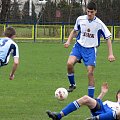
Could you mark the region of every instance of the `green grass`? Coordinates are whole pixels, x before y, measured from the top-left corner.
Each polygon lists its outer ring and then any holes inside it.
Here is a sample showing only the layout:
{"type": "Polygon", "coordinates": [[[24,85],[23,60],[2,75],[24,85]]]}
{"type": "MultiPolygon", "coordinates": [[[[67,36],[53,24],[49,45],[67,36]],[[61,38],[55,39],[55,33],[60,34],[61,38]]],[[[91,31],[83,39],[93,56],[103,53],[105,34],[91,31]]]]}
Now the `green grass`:
{"type": "MultiPolygon", "coordinates": [[[[87,94],[87,86],[88,82],[86,69],[83,64],[76,64],[75,69],[75,75],[77,85],[77,89],[73,93],[69,94],[68,99],[64,101],[59,101],[54,98],[54,91],[59,87],[63,87],[67,88],[69,84],[67,78],[66,64],[68,56],[71,50],[72,46],[68,49],[64,49],[63,44],[53,43],[18,43],[20,50],[20,64],[15,76],[15,78],[12,82],[8,79],[12,64],[13,61],[11,59],[8,66],[1,68],[0,69],[0,120],[49,120],[45,112],[48,108],[50,110],[59,112],[64,106],[78,98],[86,94],[87,94]]],[[[95,70],[96,89],[95,96],[97,96],[100,91],[100,87],[103,82],[107,81],[110,88],[108,93],[103,100],[109,99],[110,100],[115,100],[115,93],[120,87],[119,81],[120,79],[119,75],[120,57],[119,53],[120,49],[120,43],[114,43],[113,46],[114,53],[116,57],[116,62],[111,63],[107,60],[107,56],[108,52],[106,43],[102,43],[98,49],[97,66],[95,70]]],[[[83,120],[90,115],[89,111],[87,107],[84,107],[80,109],[64,118],[64,120],[83,120]]]]}

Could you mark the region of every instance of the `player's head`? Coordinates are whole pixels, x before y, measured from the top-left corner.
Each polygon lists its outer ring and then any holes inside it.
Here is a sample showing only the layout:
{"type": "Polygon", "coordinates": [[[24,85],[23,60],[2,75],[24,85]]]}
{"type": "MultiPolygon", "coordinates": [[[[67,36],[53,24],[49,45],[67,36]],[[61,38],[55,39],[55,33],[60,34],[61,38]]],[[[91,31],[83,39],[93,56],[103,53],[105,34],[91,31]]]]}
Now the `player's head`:
{"type": "Polygon", "coordinates": [[[119,89],[116,94],[116,99],[119,103],[120,101],[120,89],[119,89]]]}
{"type": "Polygon", "coordinates": [[[91,1],[91,3],[90,1],[87,5],[87,12],[86,10],[88,17],[89,20],[93,20],[95,15],[97,12],[97,7],[96,3],[91,1]]]}
{"type": "Polygon", "coordinates": [[[7,27],[5,30],[4,35],[7,37],[11,38],[15,36],[16,34],[16,32],[14,28],[12,27],[7,27]]]}

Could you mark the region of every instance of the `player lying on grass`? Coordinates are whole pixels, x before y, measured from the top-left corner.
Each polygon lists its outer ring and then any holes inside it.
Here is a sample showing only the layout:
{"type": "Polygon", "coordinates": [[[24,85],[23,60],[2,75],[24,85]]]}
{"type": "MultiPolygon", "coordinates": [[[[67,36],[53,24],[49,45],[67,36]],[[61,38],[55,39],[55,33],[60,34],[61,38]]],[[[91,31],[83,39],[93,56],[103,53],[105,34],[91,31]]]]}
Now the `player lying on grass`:
{"type": "Polygon", "coordinates": [[[15,38],[16,32],[14,28],[12,27],[7,27],[4,33],[5,37],[4,38],[0,38],[0,67],[3,66],[7,65],[9,61],[10,57],[11,53],[12,54],[14,61],[12,69],[10,73],[9,79],[12,80],[14,79],[14,74],[18,66],[19,62],[19,52],[18,45],[12,40],[15,38]]]}
{"type": "Polygon", "coordinates": [[[104,102],[103,103],[101,99],[105,96],[105,95],[108,91],[108,85],[107,83],[103,83],[103,85],[101,87],[101,92],[97,98],[97,99],[92,98],[87,95],[84,96],[69,104],[64,108],[62,110],[60,113],[52,112],[48,110],[47,112],[46,112],[50,119],[51,117],[52,119],[53,120],[59,120],[63,117],[66,116],[72,112],[76,110],[82,106],[84,105],[89,107],[88,108],[91,110],[92,117],[85,119],[88,120],[120,120],[120,91],[119,89],[116,95],[117,102],[108,101],[108,100],[104,102]]]}

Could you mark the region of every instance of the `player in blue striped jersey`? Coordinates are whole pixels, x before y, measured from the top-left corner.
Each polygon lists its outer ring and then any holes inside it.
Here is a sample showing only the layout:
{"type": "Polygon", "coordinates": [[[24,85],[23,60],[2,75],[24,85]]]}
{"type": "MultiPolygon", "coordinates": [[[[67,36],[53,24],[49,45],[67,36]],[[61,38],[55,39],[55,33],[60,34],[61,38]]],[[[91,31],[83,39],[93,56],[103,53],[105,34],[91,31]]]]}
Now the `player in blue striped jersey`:
{"type": "Polygon", "coordinates": [[[85,105],[86,106],[91,110],[92,117],[85,119],[88,120],[120,120],[120,91],[119,89],[116,95],[117,101],[117,102],[108,101],[108,100],[104,102],[103,103],[101,99],[105,96],[105,95],[108,91],[108,85],[107,83],[103,83],[102,87],[101,88],[101,92],[97,98],[97,99],[92,98],[87,95],[84,96],[69,104],[58,113],[49,111],[47,111],[47,115],[53,120],[59,120],[63,118],[65,116],[66,116],[74,111],[75,111],[85,105]]]}
{"type": "Polygon", "coordinates": [[[75,44],[74,45],[67,62],[67,67],[68,77],[70,85],[68,91],[68,92],[72,92],[76,87],[76,83],[74,77],[74,66],[77,62],[81,62],[82,59],[87,69],[88,77],[88,95],[91,97],[95,96],[94,95],[95,86],[94,75],[94,69],[96,65],[97,48],[100,44],[100,36],[103,35],[104,39],[106,39],[107,44],[108,48],[108,60],[111,62],[115,60],[112,49],[112,44],[110,39],[111,35],[110,31],[108,29],[104,23],[97,17],[95,15],[97,11],[96,9],[97,9],[96,5],[94,2],[90,2],[87,6],[87,15],[79,16],[76,21],[74,28],[71,32],[66,43],[64,45],[65,48],[68,48],[72,39],[73,39],[75,36],[77,40],[75,44]],[[77,34],[77,38],[76,36],[77,34]]]}
{"type": "Polygon", "coordinates": [[[7,27],[4,33],[5,37],[4,38],[0,38],[0,67],[7,65],[9,62],[10,56],[11,54],[14,60],[13,66],[9,76],[9,79],[12,80],[14,79],[14,75],[19,63],[19,52],[18,45],[12,40],[15,38],[16,32],[14,28],[12,27],[7,27]]]}

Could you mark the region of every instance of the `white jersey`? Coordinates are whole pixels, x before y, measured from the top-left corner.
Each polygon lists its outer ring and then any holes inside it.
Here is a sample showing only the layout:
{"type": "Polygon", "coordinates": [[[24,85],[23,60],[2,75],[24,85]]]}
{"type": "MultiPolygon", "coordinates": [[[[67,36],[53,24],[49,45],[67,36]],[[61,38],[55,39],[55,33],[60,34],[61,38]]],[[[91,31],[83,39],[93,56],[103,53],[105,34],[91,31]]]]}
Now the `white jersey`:
{"type": "Polygon", "coordinates": [[[110,101],[106,100],[108,101],[103,102],[103,105],[106,105],[114,111],[120,110],[120,103],[118,102],[114,102],[110,101]]]}
{"type": "Polygon", "coordinates": [[[77,36],[77,41],[81,46],[86,47],[95,47],[99,46],[100,40],[101,33],[103,35],[104,39],[107,39],[111,37],[111,33],[110,32],[106,26],[100,19],[95,16],[94,19],[95,20],[90,21],[89,19],[88,21],[88,16],[86,15],[82,15],[84,16],[79,16],[76,21],[74,28],[75,31],[80,31],[78,38],[77,36]]]}
{"type": "Polygon", "coordinates": [[[12,54],[13,57],[18,57],[19,59],[19,54],[18,45],[11,39],[7,37],[5,38],[0,38],[0,61],[5,64],[8,64],[10,58],[10,54],[12,54]]]}

